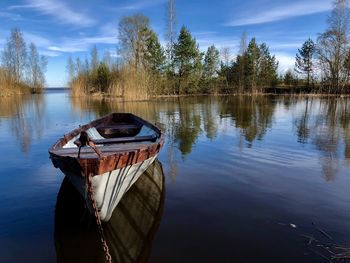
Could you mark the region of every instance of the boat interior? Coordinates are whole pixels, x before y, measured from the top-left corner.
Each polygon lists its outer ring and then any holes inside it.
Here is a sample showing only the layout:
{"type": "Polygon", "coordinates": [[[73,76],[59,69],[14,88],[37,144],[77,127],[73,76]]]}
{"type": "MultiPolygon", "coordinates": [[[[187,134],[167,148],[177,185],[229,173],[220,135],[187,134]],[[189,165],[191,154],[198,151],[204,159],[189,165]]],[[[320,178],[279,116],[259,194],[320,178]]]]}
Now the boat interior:
{"type": "Polygon", "coordinates": [[[143,148],[147,148],[150,144],[155,142],[159,138],[160,134],[159,130],[155,127],[131,114],[111,114],[95,123],[93,121],[90,126],[87,126],[85,130],[83,125],[81,128],[87,133],[90,141],[99,149],[97,150],[93,147],[81,147],[80,150],[78,146],[81,132],[76,130],[71,133],[70,140],[55,145],[60,147],[53,147],[51,152],[57,155],[64,156],[76,157],[80,155],[85,158],[96,158],[99,151],[102,156],[117,152],[121,152],[130,151],[143,148]]]}

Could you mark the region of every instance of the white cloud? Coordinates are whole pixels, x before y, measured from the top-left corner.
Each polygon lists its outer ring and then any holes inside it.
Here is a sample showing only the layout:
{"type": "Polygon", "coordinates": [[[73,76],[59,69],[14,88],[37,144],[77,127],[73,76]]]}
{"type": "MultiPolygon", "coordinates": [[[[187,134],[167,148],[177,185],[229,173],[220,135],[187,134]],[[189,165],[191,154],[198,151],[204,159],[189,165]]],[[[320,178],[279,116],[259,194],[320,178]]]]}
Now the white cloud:
{"type": "Polygon", "coordinates": [[[59,52],[52,51],[48,50],[47,50],[40,51],[40,54],[48,57],[57,57],[61,55],[61,53],[59,52]]]}
{"type": "Polygon", "coordinates": [[[139,10],[156,5],[167,1],[165,0],[141,0],[143,1],[139,1],[129,4],[128,5],[117,8],[119,10],[127,10],[134,11],[139,10]]]}
{"type": "Polygon", "coordinates": [[[44,37],[40,36],[36,34],[25,32],[23,32],[23,34],[25,41],[29,44],[30,42],[34,43],[37,47],[46,47],[50,45],[51,45],[51,41],[48,39],[44,37]]]}
{"type": "Polygon", "coordinates": [[[14,21],[24,20],[23,19],[21,15],[8,12],[0,12],[0,17],[1,17],[13,20],[14,21]]]}
{"type": "Polygon", "coordinates": [[[7,10],[11,10],[26,9],[32,9],[38,7],[37,5],[33,5],[27,4],[29,5],[12,5],[6,8],[7,10]]]}
{"type": "Polygon", "coordinates": [[[56,19],[63,23],[81,27],[87,27],[95,24],[96,22],[95,20],[80,12],[76,12],[69,8],[66,4],[61,1],[48,0],[42,1],[44,0],[27,0],[28,5],[14,5],[7,8],[8,10],[21,9],[33,9],[38,11],[43,14],[52,16],[56,19]]]}
{"type": "Polygon", "coordinates": [[[92,45],[99,44],[113,44],[113,45],[117,44],[117,38],[114,36],[97,36],[93,37],[73,38],[67,38],[63,40],[60,44],[51,45],[46,48],[50,51],[66,53],[82,52],[87,51],[91,48],[92,45]]]}
{"type": "Polygon", "coordinates": [[[278,68],[279,73],[283,74],[284,73],[289,69],[293,69],[295,64],[295,57],[285,53],[275,53],[275,56],[276,58],[279,62],[279,70],[278,68]]]}
{"type": "Polygon", "coordinates": [[[257,10],[256,6],[250,13],[246,13],[240,18],[232,20],[225,25],[229,26],[239,26],[259,24],[278,21],[294,17],[314,14],[330,10],[332,8],[331,1],[325,0],[319,0],[315,3],[317,1],[312,1],[308,1],[296,2],[291,4],[281,5],[273,8],[269,10],[255,11],[257,10]]]}
{"type": "Polygon", "coordinates": [[[50,46],[46,48],[50,51],[58,52],[69,53],[71,53],[85,51],[86,51],[86,48],[84,48],[80,47],[80,48],[76,46],[50,46]]]}
{"type": "Polygon", "coordinates": [[[239,41],[237,38],[228,36],[219,36],[217,32],[209,31],[201,31],[197,32],[194,32],[193,35],[194,36],[199,47],[202,51],[206,51],[208,47],[212,46],[210,45],[215,45],[215,47],[219,49],[225,47],[229,47],[233,53],[237,48],[239,43],[239,41]]]}
{"type": "Polygon", "coordinates": [[[295,49],[295,50],[301,47],[301,46],[303,42],[297,42],[293,43],[273,43],[268,46],[272,49],[295,49]]]}
{"type": "Polygon", "coordinates": [[[101,34],[106,35],[115,34],[116,38],[118,34],[118,25],[119,21],[117,20],[113,20],[115,21],[109,22],[101,26],[99,30],[101,34]]]}

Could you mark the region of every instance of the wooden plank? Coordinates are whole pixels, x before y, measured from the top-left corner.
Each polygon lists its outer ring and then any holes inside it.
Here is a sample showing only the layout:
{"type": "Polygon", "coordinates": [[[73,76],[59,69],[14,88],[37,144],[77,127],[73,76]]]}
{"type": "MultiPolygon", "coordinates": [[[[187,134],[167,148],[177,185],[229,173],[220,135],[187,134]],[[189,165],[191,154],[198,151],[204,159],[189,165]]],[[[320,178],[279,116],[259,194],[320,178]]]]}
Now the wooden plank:
{"type": "Polygon", "coordinates": [[[101,130],[105,129],[118,130],[123,130],[136,129],[140,128],[136,125],[134,124],[114,124],[110,125],[101,125],[95,128],[97,129],[101,129],[101,130]]]}
{"type": "Polygon", "coordinates": [[[152,141],[154,141],[158,138],[157,137],[156,135],[147,135],[149,136],[144,136],[126,137],[113,138],[105,139],[99,139],[91,140],[96,144],[107,144],[132,142],[152,141]]]}
{"type": "MultiPolygon", "coordinates": [[[[99,147],[97,148],[102,152],[102,156],[110,155],[111,154],[124,152],[147,148],[150,144],[131,143],[129,144],[122,144],[99,147]]],[[[66,156],[77,157],[79,149],[78,147],[76,148],[62,148],[50,150],[50,152],[56,155],[62,156],[66,156]]],[[[81,158],[87,158],[91,155],[92,158],[96,158],[98,157],[94,150],[90,147],[82,147],[81,150],[80,154],[81,158]]]]}

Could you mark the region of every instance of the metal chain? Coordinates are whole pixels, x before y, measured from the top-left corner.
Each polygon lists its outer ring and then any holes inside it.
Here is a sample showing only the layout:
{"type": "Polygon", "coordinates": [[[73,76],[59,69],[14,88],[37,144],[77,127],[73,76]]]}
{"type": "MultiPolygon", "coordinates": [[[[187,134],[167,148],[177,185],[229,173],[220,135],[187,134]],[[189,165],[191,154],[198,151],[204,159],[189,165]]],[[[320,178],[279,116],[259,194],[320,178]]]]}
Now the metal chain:
{"type": "Polygon", "coordinates": [[[94,196],[92,184],[91,180],[92,176],[91,174],[87,175],[87,170],[86,168],[85,173],[87,188],[87,194],[92,206],[94,214],[100,236],[100,240],[105,254],[105,258],[106,262],[111,263],[112,263],[112,258],[109,252],[109,248],[105,238],[103,229],[99,213],[97,208],[96,203],[94,196]]]}

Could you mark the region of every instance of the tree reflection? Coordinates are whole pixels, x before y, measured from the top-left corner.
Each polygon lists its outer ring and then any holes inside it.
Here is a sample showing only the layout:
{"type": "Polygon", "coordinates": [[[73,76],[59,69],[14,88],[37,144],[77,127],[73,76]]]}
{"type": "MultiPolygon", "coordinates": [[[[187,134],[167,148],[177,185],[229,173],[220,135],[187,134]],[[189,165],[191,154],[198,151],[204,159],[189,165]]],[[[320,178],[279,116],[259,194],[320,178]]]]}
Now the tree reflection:
{"type": "Polygon", "coordinates": [[[43,96],[42,94],[34,94],[36,95],[15,96],[5,97],[1,98],[0,109],[0,117],[9,120],[9,128],[18,141],[21,149],[24,153],[29,151],[34,135],[38,138],[42,137],[43,129],[43,117],[45,110],[45,106],[43,96]]]}
{"type": "Polygon", "coordinates": [[[344,147],[344,158],[347,163],[350,157],[349,152],[350,133],[349,131],[350,111],[348,98],[340,98],[330,97],[326,98],[318,99],[318,104],[313,106],[314,100],[306,99],[305,107],[300,102],[296,107],[296,111],[304,107],[304,112],[293,121],[296,128],[299,143],[307,143],[308,138],[311,138],[311,143],[315,145],[316,149],[321,152],[320,162],[326,180],[329,181],[334,180],[338,173],[340,165],[341,151],[342,147],[344,147]]]}
{"type": "Polygon", "coordinates": [[[310,104],[309,102],[309,98],[307,97],[305,101],[305,107],[304,111],[299,118],[296,118],[295,123],[297,136],[298,138],[298,142],[304,144],[306,144],[308,140],[310,132],[309,126],[309,104],[312,109],[312,105],[313,99],[311,98],[310,104]]]}
{"type": "Polygon", "coordinates": [[[114,100],[104,100],[72,98],[72,104],[77,112],[94,112],[97,117],[116,111],[121,112],[131,112],[159,125],[165,133],[166,139],[166,149],[171,178],[175,180],[179,158],[185,159],[192,151],[199,138],[204,136],[214,141],[218,133],[223,133],[233,126],[239,135],[237,142],[241,150],[245,147],[253,147],[254,140],[262,140],[275,121],[279,122],[275,114],[286,112],[287,118],[292,116],[292,127],[298,142],[304,145],[311,144],[321,153],[320,161],[326,180],[333,180],[338,172],[339,162],[344,152],[344,160],[350,164],[350,133],[349,128],[350,116],[349,99],[332,97],[326,98],[291,96],[241,96],[204,97],[164,98],[152,101],[132,102],[125,102],[114,100]]]}
{"type": "Polygon", "coordinates": [[[230,116],[234,122],[235,127],[239,129],[241,134],[249,144],[247,145],[251,147],[254,140],[261,140],[266,133],[267,129],[272,127],[273,117],[276,107],[276,103],[273,97],[267,96],[231,96],[229,97],[225,97],[220,105],[220,116],[230,116]]]}

